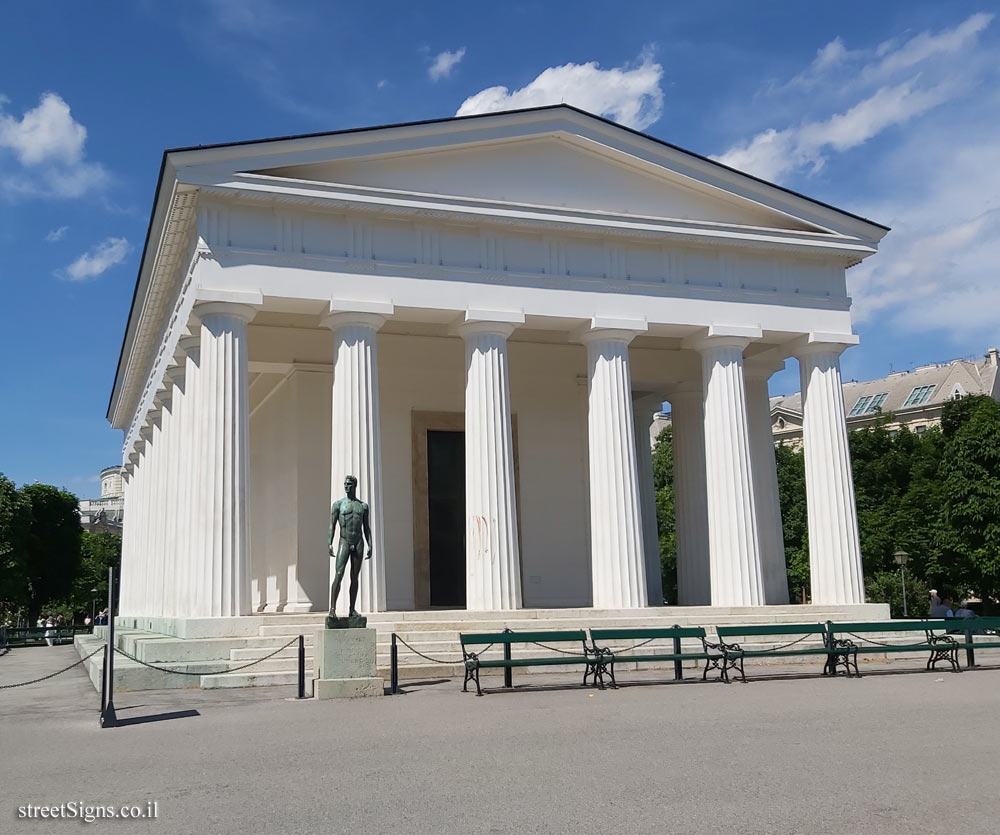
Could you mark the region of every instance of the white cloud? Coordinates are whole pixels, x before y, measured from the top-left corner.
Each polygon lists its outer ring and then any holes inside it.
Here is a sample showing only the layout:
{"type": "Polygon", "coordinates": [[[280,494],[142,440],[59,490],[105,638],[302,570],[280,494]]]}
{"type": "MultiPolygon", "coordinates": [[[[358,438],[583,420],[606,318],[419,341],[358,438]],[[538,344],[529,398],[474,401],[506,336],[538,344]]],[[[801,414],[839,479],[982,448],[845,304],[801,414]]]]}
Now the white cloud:
{"type": "Polygon", "coordinates": [[[377,89],[384,89],[388,84],[388,79],[380,79],[376,85],[377,89]]]}
{"type": "Polygon", "coordinates": [[[123,262],[131,250],[131,246],[125,238],[110,237],[95,246],[88,252],[83,254],[67,267],[61,274],[70,281],[81,281],[99,276],[113,266],[123,262]]]}
{"type": "Polygon", "coordinates": [[[45,238],[46,242],[52,243],[60,241],[64,238],[69,227],[64,225],[56,229],[54,229],[48,232],[45,238]]]}
{"type": "Polygon", "coordinates": [[[808,68],[784,85],[773,86],[767,91],[770,96],[809,93],[810,100],[801,104],[802,109],[821,107],[825,104],[836,111],[781,128],[770,127],[734,145],[715,159],[768,180],[781,181],[801,171],[813,173],[822,168],[831,152],[841,153],[862,145],[892,127],[900,125],[965,93],[975,83],[976,64],[965,60],[981,32],[989,25],[993,15],[975,14],[953,28],[936,33],[923,32],[905,40],[890,40],[873,50],[848,50],[839,36],[822,48],[808,68]],[[963,62],[957,67],[951,57],[962,52],[963,62]]]}
{"type": "Polygon", "coordinates": [[[7,100],[0,95],[0,195],[11,199],[21,196],[41,196],[71,198],[104,188],[108,181],[108,174],[102,165],[86,161],[84,151],[87,129],[73,118],[68,104],[56,93],[48,92],[42,95],[36,107],[26,111],[21,119],[2,111],[7,100]],[[12,167],[4,163],[3,151],[11,152],[19,164],[12,167]]]}
{"type": "Polygon", "coordinates": [[[563,102],[606,117],[629,127],[642,130],[656,122],[662,114],[663,94],[660,85],[663,74],[662,66],[654,61],[650,50],[645,50],[636,65],[601,69],[597,62],[578,64],[571,63],[546,69],[527,85],[511,92],[506,86],[489,87],[466,99],[457,112],[458,116],[554,104],[563,102]]]}
{"type": "Polygon", "coordinates": [[[466,52],[466,48],[464,46],[454,51],[443,51],[435,56],[428,70],[428,74],[431,81],[436,82],[443,78],[448,78],[457,64],[462,60],[466,52]]]}
{"type": "Polygon", "coordinates": [[[743,144],[735,145],[716,159],[724,164],[769,180],[781,180],[789,174],[805,168],[815,172],[824,165],[826,152],[831,150],[841,152],[857,147],[892,126],[899,125],[947,100],[951,92],[947,83],[926,89],[919,86],[917,77],[897,85],[883,87],[842,113],[835,114],[822,121],[807,121],[797,126],[781,130],[769,129],[759,133],[743,144]]]}

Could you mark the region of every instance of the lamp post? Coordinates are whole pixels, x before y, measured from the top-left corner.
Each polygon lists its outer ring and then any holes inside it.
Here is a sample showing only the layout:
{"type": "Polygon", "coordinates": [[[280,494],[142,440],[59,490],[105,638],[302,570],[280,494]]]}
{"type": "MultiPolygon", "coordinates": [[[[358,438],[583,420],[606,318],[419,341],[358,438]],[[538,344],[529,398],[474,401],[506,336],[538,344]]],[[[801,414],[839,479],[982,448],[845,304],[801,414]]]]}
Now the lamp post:
{"type": "Polygon", "coordinates": [[[898,548],[893,555],[895,561],[900,567],[900,572],[902,589],[903,605],[903,612],[904,618],[908,617],[906,593],[905,580],[905,566],[909,557],[908,553],[898,548]]]}

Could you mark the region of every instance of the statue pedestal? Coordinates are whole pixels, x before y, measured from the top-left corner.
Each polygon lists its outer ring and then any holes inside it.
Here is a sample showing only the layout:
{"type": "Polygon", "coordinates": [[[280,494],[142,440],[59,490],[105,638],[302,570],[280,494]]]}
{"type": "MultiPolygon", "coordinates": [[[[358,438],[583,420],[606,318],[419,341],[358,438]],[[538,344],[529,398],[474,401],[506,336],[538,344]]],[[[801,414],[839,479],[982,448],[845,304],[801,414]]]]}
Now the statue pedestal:
{"type": "Polygon", "coordinates": [[[376,630],[369,628],[350,628],[346,629],[321,629],[316,632],[314,654],[316,676],[313,681],[313,696],[318,699],[349,698],[380,696],[384,694],[384,680],[377,675],[376,658],[376,630]]]}

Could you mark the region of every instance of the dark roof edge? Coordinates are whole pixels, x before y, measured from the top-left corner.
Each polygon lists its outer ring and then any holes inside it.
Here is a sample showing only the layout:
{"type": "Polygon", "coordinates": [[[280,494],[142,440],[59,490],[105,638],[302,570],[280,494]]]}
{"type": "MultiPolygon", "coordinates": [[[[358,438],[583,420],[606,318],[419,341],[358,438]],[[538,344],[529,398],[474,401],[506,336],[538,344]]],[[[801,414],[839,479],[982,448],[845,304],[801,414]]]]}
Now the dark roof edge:
{"type": "Polygon", "coordinates": [[[415,127],[488,117],[521,114],[551,110],[566,109],[653,142],[754,181],[884,230],[890,231],[890,227],[745,172],[638,130],[620,124],[602,116],[588,112],[570,104],[561,103],[534,107],[397,123],[275,137],[236,142],[230,142],[168,149],[164,154],[169,154],[295,140],[345,135],[398,128],[415,127]]]}

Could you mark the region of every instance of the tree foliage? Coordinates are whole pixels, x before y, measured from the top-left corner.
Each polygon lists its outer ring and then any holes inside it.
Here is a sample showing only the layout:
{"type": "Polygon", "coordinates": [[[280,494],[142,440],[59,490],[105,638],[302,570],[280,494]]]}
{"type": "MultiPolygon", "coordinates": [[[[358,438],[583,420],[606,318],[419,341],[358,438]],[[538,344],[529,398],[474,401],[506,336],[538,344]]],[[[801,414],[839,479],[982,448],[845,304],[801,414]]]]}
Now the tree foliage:
{"type": "MultiPolygon", "coordinates": [[[[889,415],[849,435],[863,565],[869,602],[889,602],[894,615],[903,614],[899,569],[892,555],[899,549],[909,554],[906,570],[909,614],[925,615],[928,586],[950,590],[959,597],[974,595],[986,600],[1000,596],[1000,404],[986,396],[972,396],[945,404],[940,425],[918,435],[905,429],[888,431],[889,415]]],[[[789,587],[793,601],[807,599],[809,584],[808,528],[803,453],[781,444],[775,449],[789,587]]],[[[669,427],[661,433],[654,450],[654,474],[664,587],[668,601],[676,598],[676,532],[674,516],[672,435],[669,427]]]]}

